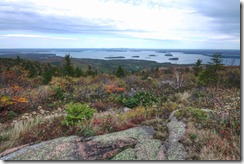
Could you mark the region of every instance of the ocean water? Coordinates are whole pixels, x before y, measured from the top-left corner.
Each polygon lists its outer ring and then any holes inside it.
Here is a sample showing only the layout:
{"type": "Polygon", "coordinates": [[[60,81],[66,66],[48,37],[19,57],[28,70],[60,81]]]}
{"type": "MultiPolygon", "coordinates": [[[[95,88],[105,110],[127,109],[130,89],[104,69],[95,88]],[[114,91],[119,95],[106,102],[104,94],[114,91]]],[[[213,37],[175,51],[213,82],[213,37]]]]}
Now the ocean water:
{"type": "Polygon", "coordinates": [[[211,61],[211,55],[217,52],[221,52],[223,57],[222,63],[226,65],[240,65],[240,50],[180,50],[162,49],[164,50],[158,49],[0,49],[0,55],[23,54],[29,54],[31,53],[36,55],[41,54],[54,54],[57,56],[64,56],[69,53],[73,58],[85,58],[96,59],[111,60],[116,59],[122,60],[126,59],[143,60],[154,61],[159,63],[163,63],[184,64],[193,64],[199,59],[203,61],[203,65],[211,61]],[[178,58],[178,60],[169,60],[169,58],[178,58]],[[173,56],[164,56],[167,54],[171,54],[173,56]]]}

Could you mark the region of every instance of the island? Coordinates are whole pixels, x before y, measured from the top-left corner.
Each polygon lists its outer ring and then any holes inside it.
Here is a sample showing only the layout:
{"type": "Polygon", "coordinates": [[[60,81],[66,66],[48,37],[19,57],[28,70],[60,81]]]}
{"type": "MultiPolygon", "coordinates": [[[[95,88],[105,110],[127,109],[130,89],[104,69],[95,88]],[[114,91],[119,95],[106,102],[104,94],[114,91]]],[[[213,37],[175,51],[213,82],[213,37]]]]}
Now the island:
{"type": "Polygon", "coordinates": [[[179,58],[177,57],[172,57],[174,58],[169,58],[169,60],[179,60],[179,58]]]}
{"type": "Polygon", "coordinates": [[[123,56],[113,56],[115,57],[112,56],[110,57],[104,57],[107,59],[122,59],[126,57],[123,56]]]}

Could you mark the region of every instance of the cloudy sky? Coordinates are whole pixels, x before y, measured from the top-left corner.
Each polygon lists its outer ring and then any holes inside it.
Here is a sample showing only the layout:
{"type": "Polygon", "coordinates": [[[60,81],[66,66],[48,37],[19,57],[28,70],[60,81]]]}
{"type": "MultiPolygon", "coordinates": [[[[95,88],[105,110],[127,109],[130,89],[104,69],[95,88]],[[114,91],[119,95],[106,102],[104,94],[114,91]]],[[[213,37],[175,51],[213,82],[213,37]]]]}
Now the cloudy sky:
{"type": "Polygon", "coordinates": [[[240,0],[135,0],[0,0],[0,48],[158,48],[209,49],[240,49],[240,0]]]}

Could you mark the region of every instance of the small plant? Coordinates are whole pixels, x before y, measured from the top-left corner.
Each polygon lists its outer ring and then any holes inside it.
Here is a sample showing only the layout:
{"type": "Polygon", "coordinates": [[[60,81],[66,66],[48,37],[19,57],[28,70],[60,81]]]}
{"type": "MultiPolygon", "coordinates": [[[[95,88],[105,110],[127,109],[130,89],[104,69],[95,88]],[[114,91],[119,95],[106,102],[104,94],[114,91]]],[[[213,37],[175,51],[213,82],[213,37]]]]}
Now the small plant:
{"type": "Polygon", "coordinates": [[[8,114],[8,119],[10,119],[10,120],[16,117],[17,115],[18,114],[13,111],[9,111],[8,114]]]}
{"type": "Polygon", "coordinates": [[[7,140],[7,137],[2,135],[0,135],[0,143],[1,143],[7,140]]]}
{"type": "Polygon", "coordinates": [[[189,136],[191,140],[196,140],[197,138],[196,134],[192,133],[189,135],[189,136]]]}
{"type": "Polygon", "coordinates": [[[124,100],[123,99],[123,103],[126,107],[133,108],[139,106],[139,102],[138,99],[131,97],[133,98],[128,98],[124,100]]]}
{"type": "Polygon", "coordinates": [[[64,99],[64,93],[63,89],[59,87],[55,87],[53,90],[54,90],[54,96],[58,99],[60,100],[64,99]]]}
{"type": "Polygon", "coordinates": [[[72,126],[83,122],[91,118],[96,110],[92,108],[90,108],[87,104],[75,103],[71,103],[66,106],[68,108],[66,109],[67,115],[65,121],[66,124],[72,126]]]}
{"type": "Polygon", "coordinates": [[[88,137],[93,136],[96,134],[94,130],[93,130],[91,126],[88,126],[84,128],[82,132],[82,134],[84,137],[88,137]]]}
{"type": "Polygon", "coordinates": [[[124,99],[123,100],[123,104],[128,107],[131,108],[133,108],[139,106],[151,106],[157,102],[158,102],[158,98],[154,95],[148,92],[139,92],[134,95],[134,97],[128,97],[124,99]]]}
{"type": "Polygon", "coordinates": [[[158,101],[156,96],[148,92],[140,92],[139,94],[138,92],[135,96],[136,100],[137,98],[140,103],[140,105],[145,106],[150,106],[157,102],[158,101]]]}

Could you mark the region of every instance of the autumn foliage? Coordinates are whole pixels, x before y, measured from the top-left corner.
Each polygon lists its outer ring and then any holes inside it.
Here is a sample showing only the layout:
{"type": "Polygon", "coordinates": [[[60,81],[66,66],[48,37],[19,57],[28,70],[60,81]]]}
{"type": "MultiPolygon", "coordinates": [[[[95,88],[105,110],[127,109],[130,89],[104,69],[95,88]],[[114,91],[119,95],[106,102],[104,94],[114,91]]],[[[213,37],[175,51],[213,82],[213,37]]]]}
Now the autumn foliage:
{"type": "Polygon", "coordinates": [[[105,86],[105,89],[107,93],[121,93],[125,91],[125,88],[116,86],[114,83],[110,83],[110,84],[105,86]]]}

